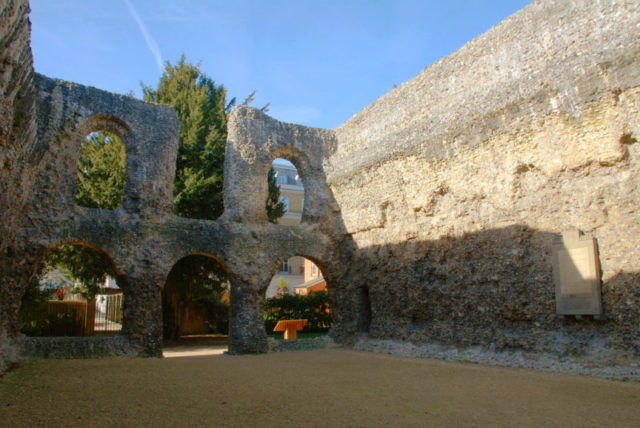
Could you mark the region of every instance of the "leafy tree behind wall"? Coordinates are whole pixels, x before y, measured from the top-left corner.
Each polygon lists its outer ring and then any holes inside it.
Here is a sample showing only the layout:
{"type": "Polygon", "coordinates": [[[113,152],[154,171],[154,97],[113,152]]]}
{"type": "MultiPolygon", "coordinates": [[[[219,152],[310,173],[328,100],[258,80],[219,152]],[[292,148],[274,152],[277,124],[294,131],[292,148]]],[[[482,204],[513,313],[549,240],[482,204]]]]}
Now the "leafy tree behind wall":
{"type": "MultiPolygon", "coordinates": [[[[143,99],[148,102],[167,104],[175,109],[181,126],[176,173],[174,184],[174,213],[179,216],[213,220],[223,213],[223,172],[226,140],[227,136],[227,114],[236,102],[235,98],[226,102],[226,88],[222,85],[218,85],[208,76],[201,72],[199,65],[187,62],[184,53],[175,65],[167,61],[165,65],[165,69],[156,89],[142,84],[143,99]]],[[[253,101],[255,90],[241,104],[246,106],[253,101]]],[[[267,112],[269,103],[260,109],[267,112]]]]}
{"type": "Polygon", "coordinates": [[[156,89],[142,85],[144,101],[167,104],[174,108],[181,125],[176,174],[174,185],[174,212],[177,215],[191,218],[216,219],[223,212],[223,169],[226,138],[227,110],[232,104],[226,104],[226,88],[222,85],[218,85],[209,77],[201,72],[198,65],[188,63],[183,54],[179,61],[174,65],[166,61],[165,69],[156,89]]]}
{"type": "Polygon", "coordinates": [[[118,137],[105,131],[98,131],[90,134],[81,146],[77,172],[78,182],[75,200],[78,205],[92,208],[113,209],[119,206],[123,197],[126,171],[124,146],[118,137]]]}
{"type": "Polygon", "coordinates": [[[105,254],[92,248],[82,245],[62,245],[46,255],[42,263],[42,271],[54,267],[67,273],[79,283],[81,284],[80,292],[89,300],[93,298],[98,290],[104,283],[107,276],[116,277],[111,262],[105,254]]]}

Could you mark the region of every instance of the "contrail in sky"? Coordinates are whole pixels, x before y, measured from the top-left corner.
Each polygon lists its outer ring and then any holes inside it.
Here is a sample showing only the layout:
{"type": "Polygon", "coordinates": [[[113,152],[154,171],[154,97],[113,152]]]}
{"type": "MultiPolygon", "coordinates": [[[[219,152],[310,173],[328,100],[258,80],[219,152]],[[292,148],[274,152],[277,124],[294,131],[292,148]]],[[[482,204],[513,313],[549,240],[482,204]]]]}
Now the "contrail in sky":
{"type": "Polygon", "coordinates": [[[156,62],[158,68],[161,73],[163,71],[163,67],[161,54],[157,42],[153,38],[148,31],[130,0],[123,0],[129,10],[131,15],[136,22],[143,36],[148,47],[156,62]]]}

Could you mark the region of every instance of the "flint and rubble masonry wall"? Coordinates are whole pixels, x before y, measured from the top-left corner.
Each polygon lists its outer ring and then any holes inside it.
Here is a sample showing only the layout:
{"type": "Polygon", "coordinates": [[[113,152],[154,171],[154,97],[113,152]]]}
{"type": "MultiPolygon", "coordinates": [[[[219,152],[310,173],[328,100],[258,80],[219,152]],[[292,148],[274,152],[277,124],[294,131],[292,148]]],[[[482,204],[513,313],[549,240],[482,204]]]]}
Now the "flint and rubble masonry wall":
{"type": "Polygon", "coordinates": [[[640,157],[640,11],[634,1],[595,2],[536,1],[384,96],[336,129],[337,150],[324,164],[329,185],[340,208],[343,225],[355,244],[354,263],[363,286],[367,286],[372,310],[371,337],[462,345],[491,344],[541,350],[581,352],[597,339],[638,357],[640,350],[639,312],[640,302],[640,194],[639,183],[640,157]],[[597,238],[602,266],[605,321],[558,319],[554,311],[551,251],[553,238],[574,227],[597,238]]]}
{"type": "MultiPolygon", "coordinates": [[[[25,222],[24,211],[34,182],[25,160],[35,140],[35,98],[32,84],[33,70],[33,60],[29,44],[30,28],[28,17],[29,8],[26,0],[5,0],[0,9],[0,211],[0,291],[0,313],[8,313],[13,310],[12,301],[6,297],[19,292],[15,291],[19,286],[18,276],[8,277],[5,272],[25,272],[31,268],[26,261],[12,258],[11,255],[21,253],[23,248],[20,230],[25,222]]],[[[8,317],[0,316],[0,374],[14,363],[19,353],[12,334],[8,334],[8,317]]]]}

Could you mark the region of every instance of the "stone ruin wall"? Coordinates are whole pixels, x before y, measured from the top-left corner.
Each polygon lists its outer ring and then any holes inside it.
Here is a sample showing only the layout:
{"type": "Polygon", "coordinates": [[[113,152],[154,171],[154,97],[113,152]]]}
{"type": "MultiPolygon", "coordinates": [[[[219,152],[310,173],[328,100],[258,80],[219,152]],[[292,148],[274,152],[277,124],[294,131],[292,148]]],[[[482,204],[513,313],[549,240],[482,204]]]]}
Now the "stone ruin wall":
{"type": "MultiPolygon", "coordinates": [[[[0,270],[4,277],[0,289],[3,293],[0,303],[0,311],[4,312],[7,308],[5,293],[18,285],[13,278],[8,278],[3,273],[13,270],[20,270],[24,272],[30,269],[25,264],[13,261],[15,254],[21,254],[23,247],[18,236],[25,219],[20,215],[28,201],[33,183],[25,169],[25,159],[35,140],[35,97],[31,82],[33,75],[33,60],[29,44],[30,36],[29,9],[26,1],[3,0],[0,13],[0,178],[0,270]]],[[[19,353],[6,328],[6,317],[0,316],[0,373],[16,361],[19,353]]]]}
{"type": "MultiPolygon", "coordinates": [[[[0,280],[0,355],[4,361],[15,359],[16,347],[28,354],[69,356],[112,355],[161,355],[161,293],[170,270],[181,258],[193,254],[204,254],[215,258],[228,270],[232,284],[230,348],[231,353],[264,352],[268,349],[262,314],[265,288],[284,259],[300,253],[318,260],[329,260],[334,240],[329,237],[335,228],[326,216],[329,193],[321,166],[326,140],[333,138],[333,132],[281,124],[249,109],[237,109],[232,116],[251,127],[250,117],[256,114],[266,142],[252,141],[236,148],[231,140],[227,151],[225,213],[217,222],[176,217],[171,211],[179,126],[175,113],[170,107],[152,104],[93,88],[45,77],[33,72],[29,39],[28,5],[26,1],[16,1],[3,10],[2,40],[6,41],[7,85],[3,87],[2,108],[12,113],[3,124],[3,181],[1,253],[2,273],[0,280]],[[81,338],[77,340],[25,338],[19,334],[18,315],[22,295],[38,264],[47,251],[66,243],[86,245],[102,251],[111,261],[125,298],[123,334],[110,339],[81,338]],[[122,138],[126,154],[126,183],[122,204],[114,210],[92,209],[76,205],[74,200],[80,144],[88,133],[99,129],[110,131],[122,138]],[[279,155],[289,157],[298,164],[305,183],[312,193],[305,210],[305,224],[289,228],[268,223],[264,207],[267,191],[267,172],[272,160],[279,155]]],[[[332,277],[334,269],[327,267],[327,276],[332,277]]]]}
{"type": "Polygon", "coordinates": [[[361,333],[373,338],[462,346],[479,345],[563,353],[588,353],[593,347],[608,351],[598,364],[610,364],[617,358],[638,358],[638,310],[640,306],[638,194],[638,121],[640,106],[639,15],[631,2],[592,3],[548,0],[534,3],[386,95],[333,131],[281,123],[252,108],[236,108],[230,116],[225,169],[225,213],[216,222],[173,217],[170,208],[178,132],[175,114],[168,108],[33,74],[28,39],[27,3],[17,0],[4,9],[1,23],[7,78],[2,81],[2,233],[0,329],[18,343],[16,317],[24,287],[44,253],[62,243],[79,242],[99,248],[111,258],[125,296],[124,334],[101,343],[105,354],[160,355],[161,291],[172,265],[188,254],[211,254],[228,269],[232,282],[230,349],[234,353],[267,351],[267,342],[261,316],[265,288],[284,258],[302,254],[315,260],[327,278],[335,319],[332,337],[340,343],[354,343],[361,333]],[[569,228],[578,228],[597,238],[602,266],[605,320],[558,318],[555,313],[551,260],[551,242],[569,228]],[[88,133],[101,127],[121,136],[127,152],[127,181],[123,203],[116,211],[77,207],[73,201],[79,142],[88,133]],[[293,228],[267,223],[264,207],[267,171],[274,157],[284,157],[295,163],[306,189],[303,222],[293,228]]]}
{"type": "Polygon", "coordinates": [[[640,12],[635,2],[536,1],[384,96],[334,130],[338,143],[336,153],[325,161],[328,182],[340,210],[344,226],[355,245],[353,279],[368,290],[372,313],[369,336],[424,343],[435,342],[460,346],[479,345],[579,354],[599,345],[636,358],[640,355],[639,313],[640,303],[640,190],[638,186],[640,165],[640,12]],[[605,321],[556,317],[551,253],[553,239],[574,227],[598,239],[605,321]]]}

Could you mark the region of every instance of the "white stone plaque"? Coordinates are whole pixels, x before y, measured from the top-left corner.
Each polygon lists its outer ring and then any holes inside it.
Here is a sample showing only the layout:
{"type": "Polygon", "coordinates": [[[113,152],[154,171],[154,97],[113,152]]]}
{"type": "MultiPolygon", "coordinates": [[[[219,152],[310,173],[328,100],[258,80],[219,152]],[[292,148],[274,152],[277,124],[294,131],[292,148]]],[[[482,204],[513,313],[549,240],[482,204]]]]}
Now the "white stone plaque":
{"type": "Polygon", "coordinates": [[[600,270],[595,239],[581,236],[580,232],[576,230],[563,233],[562,239],[553,244],[553,273],[556,291],[556,312],[561,315],[602,315],[600,288],[600,270]]]}

